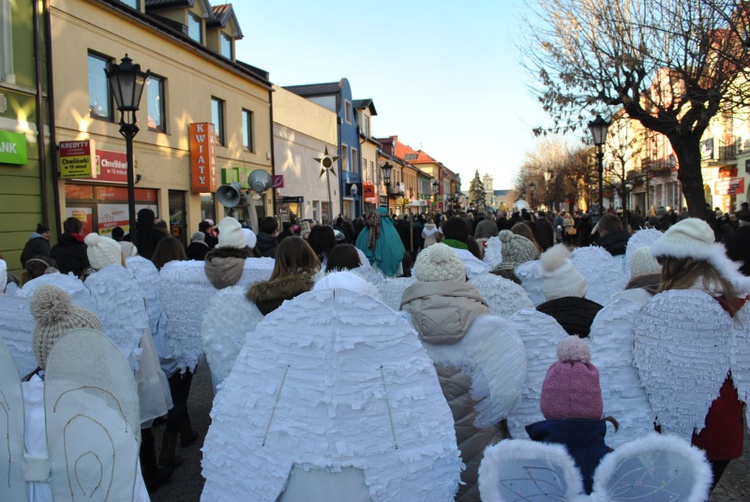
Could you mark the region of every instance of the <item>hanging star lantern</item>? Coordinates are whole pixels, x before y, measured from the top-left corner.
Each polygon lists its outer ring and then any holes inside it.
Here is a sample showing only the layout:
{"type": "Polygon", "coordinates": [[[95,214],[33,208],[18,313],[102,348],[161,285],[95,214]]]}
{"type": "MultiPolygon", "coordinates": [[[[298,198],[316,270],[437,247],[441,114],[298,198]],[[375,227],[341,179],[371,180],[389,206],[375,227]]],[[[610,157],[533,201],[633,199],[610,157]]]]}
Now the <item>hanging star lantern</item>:
{"type": "Polygon", "coordinates": [[[326,145],[324,153],[324,157],[313,159],[317,161],[321,164],[320,176],[322,177],[325,172],[328,171],[332,172],[335,177],[336,173],[334,167],[334,162],[339,159],[339,156],[330,156],[326,145]]]}

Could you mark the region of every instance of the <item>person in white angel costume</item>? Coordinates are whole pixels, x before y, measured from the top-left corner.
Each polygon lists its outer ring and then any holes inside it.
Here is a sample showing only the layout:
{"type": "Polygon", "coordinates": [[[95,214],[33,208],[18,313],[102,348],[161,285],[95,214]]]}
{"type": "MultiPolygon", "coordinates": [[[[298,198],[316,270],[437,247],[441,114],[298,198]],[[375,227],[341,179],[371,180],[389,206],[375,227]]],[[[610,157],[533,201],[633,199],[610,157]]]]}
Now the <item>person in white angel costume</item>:
{"type": "Polygon", "coordinates": [[[503,317],[491,315],[486,301],[477,288],[465,281],[466,273],[462,259],[447,245],[439,243],[426,248],[419,254],[413,271],[417,281],[405,290],[401,302],[401,309],[407,313],[438,373],[443,394],[451,407],[457,439],[466,468],[462,473],[462,484],[456,499],[463,502],[478,501],[477,472],[484,448],[508,436],[498,425],[520,398],[527,370],[524,346],[513,325],[503,317]]]}
{"type": "Polygon", "coordinates": [[[718,482],[730,460],[742,456],[744,431],[743,414],[750,392],[750,308],[746,305],[750,288],[750,279],[739,272],[740,264],[730,261],[723,245],[715,242],[714,233],[708,224],[701,219],[689,218],[674,224],[657,240],[651,244],[651,252],[662,266],[662,282],[658,294],[641,309],[634,326],[634,359],[639,376],[657,420],[663,431],[680,435],[704,451],[712,466],[714,484],[718,482]]]}
{"type": "Polygon", "coordinates": [[[409,500],[414,501],[453,501],[458,485],[461,465],[451,413],[442,393],[431,361],[420,344],[416,334],[402,316],[371,296],[372,286],[350,272],[340,272],[325,277],[317,289],[300,294],[266,315],[248,336],[232,368],[215,397],[211,425],[203,445],[202,474],[206,480],[201,501],[271,501],[340,502],[409,500]]]}

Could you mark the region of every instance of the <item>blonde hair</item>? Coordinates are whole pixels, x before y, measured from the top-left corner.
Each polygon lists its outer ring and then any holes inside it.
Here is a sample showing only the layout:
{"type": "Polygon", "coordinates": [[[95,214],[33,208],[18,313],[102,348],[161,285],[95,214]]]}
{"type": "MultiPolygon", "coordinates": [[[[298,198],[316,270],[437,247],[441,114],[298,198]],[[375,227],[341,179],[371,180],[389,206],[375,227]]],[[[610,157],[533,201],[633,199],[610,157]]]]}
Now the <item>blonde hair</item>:
{"type": "Polygon", "coordinates": [[[677,258],[669,256],[662,256],[657,259],[662,266],[662,281],[659,287],[658,292],[674,289],[692,289],[696,284],[700,284],[704,290],[712,290],[715,285],[719,286],[724,297],[728,300],[726,304],[731,315],[735,314],[737,309],[731,300],[737,296],[734,288],[731,283],[721,276],[717,270],[707,261],[690,258],[677,258]]]}

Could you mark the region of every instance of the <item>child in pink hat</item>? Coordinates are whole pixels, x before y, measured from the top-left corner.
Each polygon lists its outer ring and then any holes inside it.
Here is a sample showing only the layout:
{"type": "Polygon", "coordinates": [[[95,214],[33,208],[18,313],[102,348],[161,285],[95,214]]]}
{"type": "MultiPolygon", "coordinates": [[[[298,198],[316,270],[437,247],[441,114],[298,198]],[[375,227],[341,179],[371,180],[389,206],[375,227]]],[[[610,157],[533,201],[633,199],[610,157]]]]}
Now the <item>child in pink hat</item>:
{"type": "Polygon", "coordinates": [[[605,443],[606,427],[606,420],[602,418],[603,406],[598,370],[591,362],[590,352],[586,342],[576,336],[568,336],[560,342],[557,348],[558,361],[551,365],[547,372],[541,391],[541,409],[546,420],[525,426],[530,438],[535,441],[564,444],[583,476],[586,492],[591,494],[594,472],[602,457],[611,450],[605,443]]]}

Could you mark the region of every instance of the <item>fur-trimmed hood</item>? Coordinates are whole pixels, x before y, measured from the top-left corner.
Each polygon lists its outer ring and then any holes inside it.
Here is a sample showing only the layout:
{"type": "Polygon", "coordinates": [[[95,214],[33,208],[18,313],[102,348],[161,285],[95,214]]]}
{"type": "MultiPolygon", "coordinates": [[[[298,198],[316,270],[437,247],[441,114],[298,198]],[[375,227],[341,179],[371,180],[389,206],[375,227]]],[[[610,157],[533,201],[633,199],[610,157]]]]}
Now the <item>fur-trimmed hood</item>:
{"type": "Polygon", "coordinates": [[[261,312],[265,315],[274,310],[285,300],[291,299],[302,293],[312,290],[315,283],[313,273],[303,272],[267,281],[258,282],[250,286],[246,293],[246,297],[255,304],[261,312]]]}

